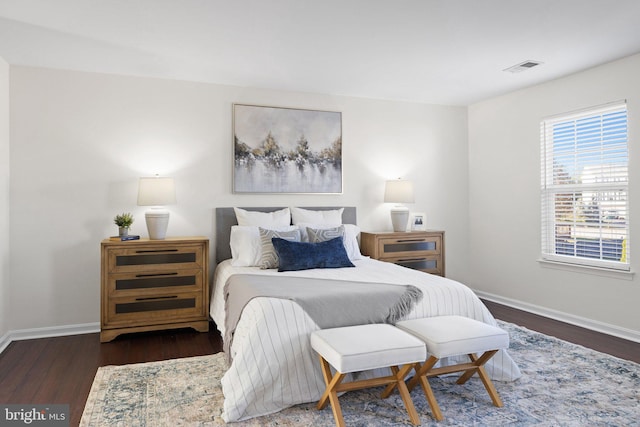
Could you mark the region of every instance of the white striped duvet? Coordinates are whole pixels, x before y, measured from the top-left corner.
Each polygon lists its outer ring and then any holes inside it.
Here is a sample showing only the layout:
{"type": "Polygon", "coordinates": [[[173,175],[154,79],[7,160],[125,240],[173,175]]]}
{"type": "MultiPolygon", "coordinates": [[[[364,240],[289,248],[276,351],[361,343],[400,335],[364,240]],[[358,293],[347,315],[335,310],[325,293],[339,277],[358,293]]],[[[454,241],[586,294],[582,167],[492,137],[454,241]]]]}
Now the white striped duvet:
{"type": "MultiPolygon", "coordinates": [[[[317,356],[311,348],[309,342],[309,334],[313,331],[319,329],[312,319],[293,301],[260,297],[249,302],[245,308],[235,331],[232,349],[233,363],[221,380],[224,397],[223,419],[228,422],[237,421],[278,411],[295,404],[318,400],[325,388],[317,356]]],[[[410,284],[417,286],[424,292],[424,298],[406,318],[410,319],[442,315],[457,314],[495,325],[495,320],[483,304],[469,288],[455,281],[368,258],[354,261],[356,268],[311,270],[279,273],[275,270],[261,270],[256,267],[232,267],[229,260],[222,262],[216,269],[210,311],[212,318],[224,336],[224,308],[223,287],[228,277],[236,273],[327,278],[353,281],[410,284]]],[[[520,371],[506,351],[501,351],[487,363],[487,371],[493,380],[512,381],[520,376],[520,371]]]]}

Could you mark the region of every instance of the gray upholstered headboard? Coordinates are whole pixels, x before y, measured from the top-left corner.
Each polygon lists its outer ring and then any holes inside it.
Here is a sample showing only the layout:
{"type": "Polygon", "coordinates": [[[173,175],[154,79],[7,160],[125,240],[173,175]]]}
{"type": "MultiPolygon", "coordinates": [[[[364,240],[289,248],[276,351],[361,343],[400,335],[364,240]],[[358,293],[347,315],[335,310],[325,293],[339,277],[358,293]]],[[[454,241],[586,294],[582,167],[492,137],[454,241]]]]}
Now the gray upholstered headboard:
{"type": "MultiPolygon", "coordinates": [[[[221,207],[216,209],[216,234],[215,236],[216,262],[219,263],[224,260],[231,258],[231,250],[229,245],[230,237],[231,227],[238,224],[233,207],[221,207]]],[[[343,223],[348,224],[357,224],[356,217],[356,207],[345,207],[342,216],[343,223]]],[[[242,209],[252,211],[271,212],[285,208],[283,207],[242,207],[242,209]]],[[[304,209],[317,210],[332,210],[342,208],[340,207],[330,207],[300,207],[304,209]]]]}

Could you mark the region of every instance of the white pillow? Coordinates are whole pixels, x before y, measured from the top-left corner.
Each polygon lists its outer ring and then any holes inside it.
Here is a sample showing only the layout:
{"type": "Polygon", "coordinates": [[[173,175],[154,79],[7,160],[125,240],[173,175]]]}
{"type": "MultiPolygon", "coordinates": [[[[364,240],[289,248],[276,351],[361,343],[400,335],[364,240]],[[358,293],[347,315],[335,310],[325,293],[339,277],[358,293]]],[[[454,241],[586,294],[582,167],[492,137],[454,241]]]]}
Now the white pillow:
{"type": "Polygon", "coordinates": [[[345,230],[344,243],[346,251],[350,260],[352,261],[357,260],[364,259],[360,251],[359,246],[358,240],[360,233],[360,229],[357,225],[351,224],[344,224],[345,230]]]}
{"type": "MultiPolygon", "coordinates": [[[[231,227],[230,238],[230,245],[232,257],[231,265],[238,267],[246,267],[259,266],[262,254],[261,249],[261,239],[258,226],[242,226],[236,225],[231,227]]],[[[295,226],[280,227],[277,231],[287,231],[296,230],[295,226]]]]}
{"type": "Polygon", "coordinates": [[[239,208],[234,208],[237,221],[239,226],[258,226],[269,229],[274,229],[282,227],[287,227],[291,225],[291,216],[289,207],[281,210],[270,212],[249,211],[239,208]]]}
{"type": "MultiPolygon", "coordinates": [[[[348,256],[351,261],[363,259],[365,258],[361,253],[359,247],[358,238],[360,233],[360,229],[357,225],[351,224],[342,224],[344,227],[344,235],[343,242],[348,256]]],[[[310,242],[309,237],[307,232],[307,228],[318,229],[325,229],[339,227],[341,225],[331,224],[320,224],[302,223],[297,225],[301,232],[302,242],[310,242]]]]}
{"type": "Polygon", "coordinates": [[[295,225],[306,223],[321,225],[342,225],[342,215],[344,208],[333,210],[312,210],[293,207],[291,208],[292,222],[295,225]]]}

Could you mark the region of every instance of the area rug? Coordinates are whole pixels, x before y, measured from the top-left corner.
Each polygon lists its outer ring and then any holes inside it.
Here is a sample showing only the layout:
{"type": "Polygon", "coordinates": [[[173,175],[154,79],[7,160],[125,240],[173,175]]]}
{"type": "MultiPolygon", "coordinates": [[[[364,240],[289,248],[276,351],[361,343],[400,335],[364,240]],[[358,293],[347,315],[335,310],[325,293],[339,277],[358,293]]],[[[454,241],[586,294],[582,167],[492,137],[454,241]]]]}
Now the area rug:
{"type": "MultiPolygon", "coordinates": [[[[411,394],[423,426],[640,426],[640,365],[588,349],[505,322],[498,323],[510,333],[511,343],[509,352],[521,369],[523,376],[514,382],[494,382],[504,404],[502,408],[494,407],[480,381],[475,377],[464,385],[455,385],[455,377],[431,378],[430,382],[445,418],[437,423],[430,415],[430,409],[419,386],[411,394]]],[[[139,364],[103,367],[98,370],[83,413],[80,426],[220,426],[225,424],[221,417],[223,396],[219,381],[227,368],[222,354],[139,364]]],[[[347,426],[396,426],[411,425],[397,392],[385,400],[379,398],[381,387],[345,393],[340,401],[347,426]]],[[[318,412],[313,403],[295,406],[274,414],[228,425],[231,426],[335,426],[330,407],[318,412]]]]}

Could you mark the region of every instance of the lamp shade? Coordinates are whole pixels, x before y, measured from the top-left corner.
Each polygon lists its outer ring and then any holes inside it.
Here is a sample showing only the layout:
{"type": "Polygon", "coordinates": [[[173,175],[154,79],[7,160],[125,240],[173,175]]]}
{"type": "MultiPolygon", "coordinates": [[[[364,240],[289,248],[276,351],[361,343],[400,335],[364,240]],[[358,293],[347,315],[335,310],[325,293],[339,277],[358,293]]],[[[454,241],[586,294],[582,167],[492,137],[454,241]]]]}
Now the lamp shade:
{"type": "Polygon", "coordinates": [[[414,203],[414,196],[413,185],[411,181],[403,180],[397,179],[399,180],[394,180],[386,181],[384,199],[384,203],[414,203]]]}
{"type": "Polygon", "coordinates": [[[163,177],[141,177],[139,181],[139,187],[137,203],[140,206],[163,206],[176,204],[176,197],[175,186],[173,178],[163,177]]]}

